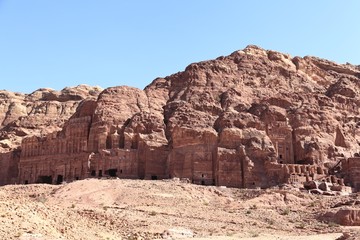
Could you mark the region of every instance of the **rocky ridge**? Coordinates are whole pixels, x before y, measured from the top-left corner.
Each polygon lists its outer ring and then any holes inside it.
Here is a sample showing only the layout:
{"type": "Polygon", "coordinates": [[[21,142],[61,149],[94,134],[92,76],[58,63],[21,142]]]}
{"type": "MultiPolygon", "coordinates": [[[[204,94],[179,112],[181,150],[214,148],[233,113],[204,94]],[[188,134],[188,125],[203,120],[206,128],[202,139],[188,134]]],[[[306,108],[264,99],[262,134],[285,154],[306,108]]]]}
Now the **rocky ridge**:
{"type": "MultiPolygon", "coordinates": [[[[45,89],[29,96],[36,99],[36,107],[44,101],[48,104],[56,102],[55,108],[35,108],[39,114],[49,113],[46,120],[38,127],[34,125],[36,116],[21,104],[6,105],[6,116],[3,121],[5,133],[11,124],[24,125],[38,133],[46,127],[47,132],[59,130],[64,121],[57,123],[59,117],[64,120],[74,113],[62,130],[41,140],[33,139],[23,143],[21,149],[24,161],[39,156],[64,154],[62,148],[52,152],[50,145],[62,136],[65,143],[72,143],[64,146],[66,154],[82,151],[87,154],[95,153],[94,159],[108,159],[113,162],[112,156],[125,152],[137,165],[125,166],[132,169],[130,177],[153,178],[183,177],[191,179],[194,183],[223,185],[238,187],[267,187],[272,184],[277,184],[282,176],[269,176],[273,164],[306,164],[330,168],[335,165],[340,157],[351,157],[359,154],[360,121],[358,117],[360,104],[359,91],[360,66],[348,64],[338,64],[327,60],[314,57],[295,57],[251,45],[242,50],[211,60],[191,64],[183,71],[164,78],[157,78],[143,90],[124,86],[109,88],[89,100],[83,100],[80,105],[81,96],[64,93],[55,93],[45,89]],[[44,145],[45,140],[50,144],[44,145]],[[113,149],[120,149],[118,153],[113,149]]],[[[102,171],[98,165],[92,171],[102,171]]],[[[19,95],[20,103],[24,97],[19,95]]]]}
{"type": "Polygon", "coordinates": [[[99,94],[102,90],[100,87],[92,87],[85,85],[80,85],[76,87],[67,87],[60,91],[56,91],[52,89],[45,88],[39,89],[29,94],[15,93],[4,90],[0,91],[0,152],[8,152],[15,149],[20,146],[22,139],[27,136],[37,135],[38,136],[61,130],[65,122],[74,114],[79,103],[85,99],[96,99],[99,94]]]}

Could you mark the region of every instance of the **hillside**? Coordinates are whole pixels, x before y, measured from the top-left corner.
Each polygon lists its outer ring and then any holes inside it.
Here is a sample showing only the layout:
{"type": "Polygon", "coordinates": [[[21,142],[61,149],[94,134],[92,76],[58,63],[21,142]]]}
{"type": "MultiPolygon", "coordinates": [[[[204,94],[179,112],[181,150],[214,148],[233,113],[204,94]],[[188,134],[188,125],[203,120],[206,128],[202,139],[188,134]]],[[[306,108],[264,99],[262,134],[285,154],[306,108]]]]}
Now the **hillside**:
{"type": "Polygon", "coordinates": [[[360,222],[359,196],[360,186],[360,66],[338,63],[315,57],[296,57],[251,45],[242,50],[211,60],[190,64],[185,70],[163,78],[156,78],[143,90],[127,86],[116,86],[105,89],[83,85],[58,91],[44,88],[29,94],[0,91],[0,185],[9,185],[0,188],[0,236],[10,239],[148,239],[161,238],[170,239],[185,238],[226,239],[246,238],[271,239],[334,239],[356,239],[360,222]]]}
{"type": "Polygon", "coordinates": [[[355,235],[360,233],[358,228],[342,227],[331,220],[327,221],[319,221],[319,216],[328,211],[334,210],[333,206],[340,203],[345,203],[355,198],[344,197],[332,198],[311,195],[294,190],[244,190],[227,188],[199,186],[174,180],[160,181],[132,180],[100,180],[93,179],[79,181],[58,186],[48,185],[6,186],[0,188],[0,238],[25,240],[36,239],[185,239],[276,239],[282,240],[289,239],[299,240],[335,239],[347,232],[346,236],[354,236],[345,239],[355,239],[355,235]]]}

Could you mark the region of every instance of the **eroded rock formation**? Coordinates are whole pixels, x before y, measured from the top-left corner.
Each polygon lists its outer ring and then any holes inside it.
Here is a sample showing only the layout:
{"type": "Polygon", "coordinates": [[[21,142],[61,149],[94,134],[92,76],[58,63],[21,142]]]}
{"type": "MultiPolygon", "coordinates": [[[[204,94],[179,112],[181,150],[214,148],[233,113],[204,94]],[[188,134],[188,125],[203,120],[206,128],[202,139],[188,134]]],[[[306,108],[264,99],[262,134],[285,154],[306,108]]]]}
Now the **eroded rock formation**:
{"type": "Polygon", "coordinates": [[[44,138],[41,142],[47,142],[46,145],[37,147],[37,151],[41,150],[40,155],[44,152],[59,147],[47,141],[49,139],[60,131],[66,122],[76,111],[78,105],[85,99],[91,99],[96,100],[102,89],[98,87],[91,87],[84,85],[80,85],[72,88],[66,88],[59,92],[51,89],[39,89],[30,94],[26,94],[14,93],[6,91],[0,91],[0,172],[0,185],[17,182],[19,178],[18,165],[20,155],[24,156],[27,146],[27,142],[31,142],[35,145],[39,143],[38,139],[44,138]],[[26,138],[23,143],[21,141],[26,138]]]}
{"type": "MultiPolygon", "coordinates": [[[[70,181],[91,176],[111,176],[154,179],[179,177],[186,178],[195,183],[208,185],[212,184],[239,187],[267,187],[286,182],[306,181],[324,178],[330,174],[341,174],[328,172],[344,157],[352,157],[359,153],[360,121],[358,117],[360,104],[359,87],[360,70],[358,66],[348,64],[343,65],[314,57],[291,57],[286,54],[262,49],[256,46],[248,46],[243,50],[212,60],[191,64],[183,71],[167,77],[156,79],[143,90],[124,86],[105,89],[97,99],[85,100],[79,105],[73,102],[81,100],[76,94],[70,98],[76,111],[68,110],[72,117],[60,128],[61,124],[56,125],[58,110],[45,127],[54,126],[52,133],[42,137],[29,137],[24,139],[18,152],[13,152],[19,159],[19,172],[17,181],[21,183],[70,181]]],[[[7,114],[3,122],[21,121],[21,117],[30,111],[22,105],[9,106],[7,112],[18,114],[7,114]]],[[[48,102],[69,103],[63,95],[45,92],[33,95],[48,102]]],[[[351,178],[346,178],[349,184],[357,185],[351,178]]]]}

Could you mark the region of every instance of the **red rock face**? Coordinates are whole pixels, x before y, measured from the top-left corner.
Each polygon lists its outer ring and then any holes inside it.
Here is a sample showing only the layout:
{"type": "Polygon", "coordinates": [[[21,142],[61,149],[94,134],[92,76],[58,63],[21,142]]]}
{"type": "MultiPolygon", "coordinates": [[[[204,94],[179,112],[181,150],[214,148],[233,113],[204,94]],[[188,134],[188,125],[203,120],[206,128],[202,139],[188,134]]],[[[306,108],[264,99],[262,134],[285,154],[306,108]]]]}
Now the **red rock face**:
{"type": "MultiPolygon", "coordinates": [[[[84,177],[106,175],[131,178],[150,178],[154,179],[174,177],[187,178],[198,184],[213,184],[240,187],[265,187],[289,181],[291,173],[303,178],[316,178],[316,171],[294,165],[299,164],[315,165],[311,169],[330,167],[336,163],[338,157],[350,157],[359,152],[359,89],[360,68],[349,64],[343,65],[313,57],[293,58],[285,54],[265,50],[255,46],[249,46],[243,50],[213,60],[191,64],[183,71],[167,77],[156,79],[142,91],[131,87],[115,87],[104,90],[95,101],[86,101],[79,105],[76,112],[67,109],[59,112],[69,111],[65,116],[73,115],[61,130],[43,138],[23,140],[18,177],[19,183],[40,181],[50,176],[53,183],[58,178],[68,181],[84,177]],[[65,160],[54,164],[54,157],[65,160]],[[53,143],[44,144],[49,138],[55,139],[53,143]],[[35,155],[28,156],[28,152],[35,152],[35,155]],[[45,162],[36,165],[41,159],[45,162]]],[[[79,95],[71,93],[55,94],[49,90],[34,94],[39,99],[45,99],[48,105],[53,102],[70,104],[65,99],[76,103],[72,109],[78,106],[79,95]]],[[[28,112],[22,104],[7,105],[7,114],[0,118],[6,123],[17,121],[28,112]]],[[[58,111],[57,105],[49,110],[49,119],[45,129],[58,130],[61,124],[54,124],[58,111]]],[[[323,175],[322,169],[318,174],[323,175]]],[[[35,104],[43,103],[39,100],[35,104]]]]}
{"type": "MultiPolygon", "coordinates": [[[[30,94],[25,94],[13,93],[5,91],[0,92],[0,147],[0,166],[2,173],[0,176],[0,185],[17,182],[19,177],[18,168],[18,164],[21,152],[19,148],[23,139],[27,137],[30,139],[36,139],[41,136],[45,136],[48,134],[56,135],[56,131],[60,131],[64,125],[68,124],[68,120],[74,113],[81,116],[82,112],[76,112],[78,105],[85,99],[96,99],[101,90],[100,88],[81,85],[73,88],[66,88],[59,92],[49,89],[40,89],[30,94]]],[[[47,145],[49,149],[57,146],[47,145]]],[[[45,139],[49,139],[48,135],[45,139]]]]}
{"type": "Polygon", "coordinates": [[[334,218],[338,224],[345,226],[360,226],[360,210],[358,209],[344,208],[346,209],[341,209],[336,213],[334,218]]]}
{"type": "Polygon", "coordinates": [[[23,94],[4,91],[0,91],[0,148],[0,152],[7,152],[18,147],[25,136],[41,135],[45,135],[52,132],[61,130],[64,124],[75,112],[79,103],[85,99],[96,99],[101,90],[99,87],[90,87],[85,85],[81,85],[73,88],[66,88],[59,92],[49,89],[40,89],[30,94],[23,94]]]}

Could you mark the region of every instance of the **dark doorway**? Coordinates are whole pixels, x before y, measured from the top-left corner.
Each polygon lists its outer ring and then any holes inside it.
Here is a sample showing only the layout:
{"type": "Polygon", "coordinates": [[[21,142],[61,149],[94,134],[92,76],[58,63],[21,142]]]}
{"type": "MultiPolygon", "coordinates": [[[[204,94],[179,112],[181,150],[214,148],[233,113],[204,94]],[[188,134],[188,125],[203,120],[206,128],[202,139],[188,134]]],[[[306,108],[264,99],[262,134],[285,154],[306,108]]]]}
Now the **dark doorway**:
{"type": "Polygon", "coordinates": [[[97,176],[102,177],[102,170],[99,170],[99,175],[97,176]]]}
{"type": "Polygon", "coordinates": [[[39,176],[38,179],[37,183],[41,183],[52,184],[52,177],[50,176],[39,176]]]}
{"type": "Polygon", "coordinates": [[[108,171],[108,175],[111,177],[116,177],[117,175],[117,171],[119,170],[115,169],[109,169],[108,171]]]}
{"type": "Polygon", "coordinates": [[[157,175],[152,175],[151,178],[151,180],[158,180],[158,179],[157,175]]]}
{"type": "Polygon", "coordinates": [[[205,181],[203,179],[201,182],[201,185],[205,185],[205,181]]]}
{"type": "Polygon", "coordinates": [[[79,177],[76,177],[76,180],[79,180],[79,177]]]}
{"type": "Polygon", "coordinates": [[[282,159],[282,155],[280,153],[279,158],[282,159]]]}
{"type": "Polygon", "coordinates": [[[96,171],[94,170],[91,171],[91,176],[96,176],[96,171]]]}
{"type": "Polygon", "coordinates": [[[29,184],[28,180],[25,180],[25,185],[29,184]]]}
{"type": "Polygon", "coordinates": [[[58,175],[57,178],[56,184],[58,184],[58,185],[62,183],[63,181],[63,175],[58,175]]]}
{"type": "Polygon", "coordinates": [[[295,163],[300,164],[306,164],[306,161],[304,160],[299,160],[295,163]]]}

